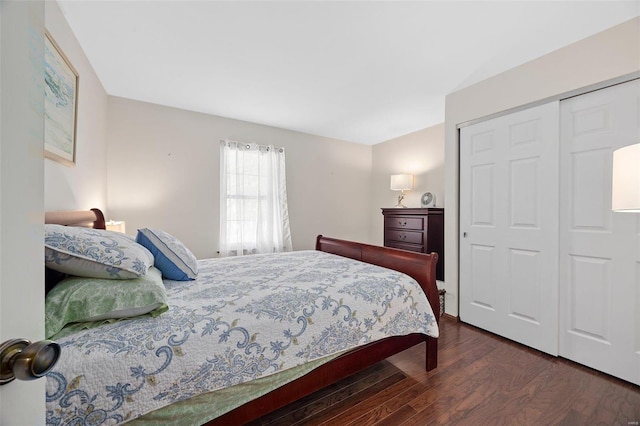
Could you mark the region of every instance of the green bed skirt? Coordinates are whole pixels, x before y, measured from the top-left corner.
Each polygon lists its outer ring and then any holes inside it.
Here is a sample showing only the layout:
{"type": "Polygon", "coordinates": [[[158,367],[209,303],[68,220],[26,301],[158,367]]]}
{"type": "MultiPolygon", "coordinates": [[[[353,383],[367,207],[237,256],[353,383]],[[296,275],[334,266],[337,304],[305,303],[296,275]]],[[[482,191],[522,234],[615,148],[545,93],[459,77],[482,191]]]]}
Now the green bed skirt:
{"type": "Polygon", "coordinates": [[[318,367],[336,358],[342,354],[334,354],[269,376],[254,380],[230,387],[203,394],[174,403],[134,419],[127,423],[133,425],[158,425],[156,424],[181,426],[190,425],[201,425],[269,392],[282,386],[304,375],[318,367]]]}

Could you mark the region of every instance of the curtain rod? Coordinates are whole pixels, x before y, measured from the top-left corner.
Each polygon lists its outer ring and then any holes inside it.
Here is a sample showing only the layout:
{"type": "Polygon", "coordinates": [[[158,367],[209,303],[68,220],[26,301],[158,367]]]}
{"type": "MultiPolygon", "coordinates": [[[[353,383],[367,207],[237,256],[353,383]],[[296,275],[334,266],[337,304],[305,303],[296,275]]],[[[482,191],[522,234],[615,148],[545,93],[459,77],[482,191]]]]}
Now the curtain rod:
{"type": "Polygon", "coordinates": [[[276,150],[281,153],[285,151],[283,147],[276,147],[272,145],[262,145],[255,143],[250,143],[234,141],[226,139],[219,139],[220,143],[226,145],[230,143],[233,143],[240,146],[244,144],[246,149],[250,149],[252,144],[253,145],[259,148],[265,148],[269,151],[272,147],[276,150]]]}

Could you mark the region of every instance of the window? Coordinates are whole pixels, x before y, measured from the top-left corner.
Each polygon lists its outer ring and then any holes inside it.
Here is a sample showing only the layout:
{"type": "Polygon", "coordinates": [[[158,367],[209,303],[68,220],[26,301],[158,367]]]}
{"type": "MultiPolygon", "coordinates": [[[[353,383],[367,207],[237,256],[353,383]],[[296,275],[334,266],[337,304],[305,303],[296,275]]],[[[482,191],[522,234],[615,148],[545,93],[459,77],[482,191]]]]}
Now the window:
{"type": "Polygon", "coordinates": [[[220,148],[221,167],[220,206],[220,252],[222,256],[227,256],[284,251],[290,251],[292,248],[288,214],[286,189],[285,160],[284,148],[226,141],[221,141],[220,148]]]}

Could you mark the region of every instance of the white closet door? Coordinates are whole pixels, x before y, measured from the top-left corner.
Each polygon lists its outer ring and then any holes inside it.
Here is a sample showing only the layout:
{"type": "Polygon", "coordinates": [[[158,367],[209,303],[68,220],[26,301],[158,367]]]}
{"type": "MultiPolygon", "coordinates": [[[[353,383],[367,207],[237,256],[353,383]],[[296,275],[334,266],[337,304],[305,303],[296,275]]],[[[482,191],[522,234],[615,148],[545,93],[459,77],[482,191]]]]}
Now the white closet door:
{"type": "Polygon", "coordinates": [[[554,355],[558,353],[558,214],[559,111],[558,101],[462,128],[460,138],[460,317],[463,321],[554,355]]]}
{"type": "Polygon", "coordinates": [[[611,212],[612,151],[622,146],[640,142],[640,84],[638,80],[566,100],[561,103],[561,183],[560,294],[560,355],[599,370],[640,385],[640,214],[611,212]]]}

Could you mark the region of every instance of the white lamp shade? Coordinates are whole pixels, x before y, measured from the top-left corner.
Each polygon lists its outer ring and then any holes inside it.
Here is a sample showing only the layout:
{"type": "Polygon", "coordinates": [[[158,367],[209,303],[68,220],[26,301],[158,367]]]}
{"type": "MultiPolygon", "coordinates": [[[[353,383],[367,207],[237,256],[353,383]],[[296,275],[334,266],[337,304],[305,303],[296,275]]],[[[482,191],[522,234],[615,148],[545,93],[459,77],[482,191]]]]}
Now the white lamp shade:
{"type": "Polygon", "coordinates": [[[614,151],[613,156],[612,207],[613,211],[632,212],[640,212],[640,144],[633,144],[614,151]]]}
{"type": "Polygon", "coordinates": [[[399,174],[395,175],[391,175],[390,190],[411,190],[413,187],[413,175],[409,174],[399,174]]]}

